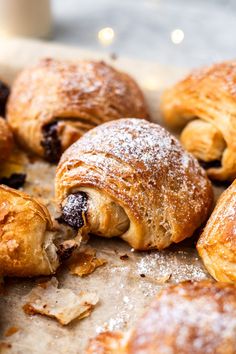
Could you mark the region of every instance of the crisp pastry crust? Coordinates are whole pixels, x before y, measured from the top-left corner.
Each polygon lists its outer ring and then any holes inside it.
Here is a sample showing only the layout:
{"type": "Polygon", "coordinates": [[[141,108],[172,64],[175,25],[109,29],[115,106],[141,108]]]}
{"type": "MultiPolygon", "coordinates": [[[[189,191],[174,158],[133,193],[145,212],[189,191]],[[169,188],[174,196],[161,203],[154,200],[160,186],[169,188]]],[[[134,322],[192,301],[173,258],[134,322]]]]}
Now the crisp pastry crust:
{"type": "Polygon", "coordinates": [[[137,323],[132,331],[127,337],[123,336],[123,344],[121,334],[118,334],[110,332],[101,334],[96,338],[90,341],[86,354],[152,354],[156,353],[161,354],[169,353],[174,354],[201,354],[205,353],[226,354],[234,354],[236,351],[236,286],[223,283],[213,283],[210,281],[202,281],[200,282],[186,282],[171,286],[159,292],[155,299],[144,315],[137,323]]]}
{"type": "Polygon", "coordinates": [[[236,283],[236,179],[232,184],[221,196],[203,232],[198,241],[197,246],[198,251],[209,273],[217,280],[227,282],[236,283]]]}
{"type": "Polygon", "coordinates": [[[48,275],[54,273],[59,264],[56,252],[56,248],[53,243],[53,237],[54,235],[52,222],[48,210],[41,203],[22,192],[0,185],[0,274],[6,276],[27,276],[48,275]]]}
{"type": "Polygon", "coordinates": [[[173,128],[186,126],[181,136],[181,141],[185,148],[194,153],[196,157],[206,162],[219,161],[219,166],[208,168],[207,172],[212,179],[224,181],[225,180],[233,180],[236,176],[236,121],[235,117],[236,113],[236,62],[232,61],[215,65],[195,71],[185,79],[164,92],[162,99],[162,110],[167,124],[173,128]],[[194,117],[200,120],[197,125],[190,122],[194,117]]]}
{"type": "Polygon", "coordinates": [[[103,62],[84,61],[70,62],[51,59],[44,59],[35,67],[24,70],[18,77],[13,85],[9,101],[7,113],[8,120],[19,142],[25,147],[53,162],[58,160],[62,152],[88,130],[102,123],[118,118],[132,116],[139,118],[148,118],[148,113],[142,92],[134,80],[128,75],[118,71],[103,62]]]}
{"type": "Polygon", "coordinates": [[[13,139],[12,134],[9,128],[9,127],[4,119],[0,117],[0,161],[6,160],[9,156],[12,150],[13,144],[13,139]]]}
{"type": "Polygon", "coordinates": [[[173,242],[177,243],[190,236],[206,219],[212,204],[212,187],[204,171],[199,165],[196,159],[184,151],[179,142],[162,127],[144,120],[131,118],[133,119],[122,119],[103,124],[87,133],[64,153],[57,169],[56,180],[56,198],[62,209],[62,219],[71,226],[80,228],[82,233],[91,233],[105,237],[119,236],[130,244],[133,248],[141,250],[156,248],[162,249],[168,246],[173,242]]]}

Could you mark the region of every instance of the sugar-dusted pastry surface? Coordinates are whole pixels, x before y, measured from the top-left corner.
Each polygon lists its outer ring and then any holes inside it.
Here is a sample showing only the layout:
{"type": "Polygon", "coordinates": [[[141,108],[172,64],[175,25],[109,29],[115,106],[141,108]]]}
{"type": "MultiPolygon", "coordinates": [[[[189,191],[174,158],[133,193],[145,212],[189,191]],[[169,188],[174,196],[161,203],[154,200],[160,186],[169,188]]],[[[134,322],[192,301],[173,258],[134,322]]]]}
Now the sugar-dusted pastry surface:
{"type": "Polygon", "coordinates": [[[155,352],[162,353],[170,352],[173,354],[181,353],[186,354],[192,353],[196,354],[207,353],[221,353],[234,354],[236,350],[236,287],[222,283],[204,282],[198,283],[183,283],[165,290],[160,293],[153,302],[151,307],[138,323],[127,345],[127,353],[132,354],[151,353],[155,352]]]}

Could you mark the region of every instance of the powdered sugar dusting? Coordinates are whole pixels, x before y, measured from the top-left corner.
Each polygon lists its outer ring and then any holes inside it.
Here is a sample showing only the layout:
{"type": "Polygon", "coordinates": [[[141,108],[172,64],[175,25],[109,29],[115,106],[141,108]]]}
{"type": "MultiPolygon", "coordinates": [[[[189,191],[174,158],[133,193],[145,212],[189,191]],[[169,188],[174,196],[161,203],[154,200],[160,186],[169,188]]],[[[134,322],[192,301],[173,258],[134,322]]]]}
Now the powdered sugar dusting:
{"type": "Polygon", "coordinates": [[[133,340],[135,344],[136,351],[144,345],[146,349],[150,342],[154,341],[156,349],[161,348],[163,353],[174,353],[178,352],[189,353],[193,352],[200,353],[209,353],[218,352],[217,348],[230,343],[230,347],[236,348],[236,288],[233,286],[226,286],[221,284],[206,282],[198,283],[186,283],[162,292],[153,303],[150,309],[144,317],[139,322],[135,331],[133,340]],[[167,340],[167,338],[173,338],[173,343],[167,340]],[[161,332],[162,336],[155,336],[161,332]]]}
{"type": "Polygon", "coordinates": [[[80,150],[87,153],[95,151],[111,154],[122,161],[134,164],[137,168],[138,164],[143,164],[139,167],[152,171],[153,174],[160,170],[160,160],[162,165],[169,166],[170,161],[181,169],[192,167],[200,171],[200,167],[192,157],[188,153],[184,151],[177,139],[170,134],[163,128],[159,126],[140,119],[124,119],[105,124],[91,131],[80,139],[78,144],[74,144],[67,156],[73,154],[73,150],[80,150]]]}
{"type": "Polygon", "coordinates": [[[149,255],[144,255],[137,263],[136,274],[143,274],[154,279],[161,279],[169,276],[178,281],[189,280],[193,279],[198,280],[206,279],[206,274],[204,268],[200,265],[199,267],[199,261],[198,257],[192,257],[190,262],[189,259],[189,252],[182,250],[178,250],[174,252],[167,251],[155,252],[149,255]]]}

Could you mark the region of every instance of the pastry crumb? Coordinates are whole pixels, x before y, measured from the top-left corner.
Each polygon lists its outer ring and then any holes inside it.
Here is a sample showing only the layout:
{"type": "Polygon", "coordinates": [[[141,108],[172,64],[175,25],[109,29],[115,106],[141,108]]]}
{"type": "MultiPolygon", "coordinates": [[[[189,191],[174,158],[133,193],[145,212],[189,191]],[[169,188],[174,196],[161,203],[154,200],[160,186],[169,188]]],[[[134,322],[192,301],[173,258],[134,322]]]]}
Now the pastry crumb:
{"type": "Polygon", "coordinates": [[[80,276],[81,277],[88,275],[95,271],[96,269],[97,268],[106,264],[107,264],[107,260],[106,260],[102,258],[97,258],[96,255],[96,250],[90,247],[84,247],[81,249],[71,257],[67,264],[71,274],[80,276]]]}
{"type": "Polygon", "coordinates": [[[18,327],[14,326],[13,326],[9,328],[8,328],[5,333],[5,337],[7,337],[11,336],[20,330],[18,327]]]}
{"type": "Polygon", "coordinates": [[[32,289],[32,290],[26,297],[27,302],[23,307],[25,313],[30,315],[39,314],[54,318],[62,325],[66,325],[75,319],[79,320],[88,316],[89,316],[94,307],[98,303],[99,299],[96,293],[88,292],[82,292],[76,295],[71,289],[58,289],[58,280],[54,277],[49,281],[39,285],[32,289]]]}

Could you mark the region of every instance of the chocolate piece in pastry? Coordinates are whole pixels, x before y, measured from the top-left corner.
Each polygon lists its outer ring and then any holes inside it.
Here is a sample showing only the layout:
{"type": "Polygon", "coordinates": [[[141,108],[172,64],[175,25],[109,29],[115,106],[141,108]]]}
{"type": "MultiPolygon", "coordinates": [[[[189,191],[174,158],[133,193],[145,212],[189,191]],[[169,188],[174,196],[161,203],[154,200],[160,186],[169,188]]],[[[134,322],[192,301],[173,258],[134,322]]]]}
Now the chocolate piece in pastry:
{"type": "Polygon", "coordinates": [[[0,81],[0,116],[5,117],[6,110],[6,106],[8,98],[10,93],[10,89],[9,88],[4,82],[0,81]]]}
{"type": "Polygon", "coordinates": [[[177,243],[190,236],[206,219],[212,204],[212,188],[204,170],[200,167],[196,159],[184,151],[179,142],[163,128],[156,124],[143,120],[133,119],[122,119],[106,123],[88,132],[64,153],[58,167],[56,177],[56,194],[57,200],[61,207],[61,215],[60,220],[75,228],[79,228],[83,234],[91,233],[105,237],[119,236],[130,244],[134,249],[143,250],[155,248],[162,249],[168,246],[173,242],[177,243]]]}
{"type": "Polygon", "coordinates": [[[13,139],[12,134],[9,128],[9,127],[4,119],[0,117],[0,162],[5,160],[8,159],[13,147],[13,139]]]}
{"type": "Polygon", "coordinates": [[[201,354],[205,353],[226,354],[236,354],[236,286],[223,283],[213,283],[209,281],[202,281],[200,282],[186,282],[171,286],[160,291],[152,303],[130,333],[107,332],[99,334],[95,339],[91,340],[86,353],[91,354],[152,354],[156,353],[161,354],[169,353],[174,354],[201,354]]]}
{"type": "Polygon", "coordinates": [[[236,78],[236,60],[215,65],[195,71],[185,79],[164,92],[162,99],[162,108],[166,123],[171,127],[185,127],[181,136],[181,141],[184,147],[195,155],[199,159],[209,163],[208,174],[211,178],[220,181],[236,179],[236,78]],[[215,164],[215,160],[219,162],[218,166],[212,168],[211,161],[215,164]]]}
{"type": "Polygon", "coordinates": [[[236,179],[229,188],[221,195],[213,212],[209,219],[205,228],[197,244],[198,251],[209,273],[217,280],[227,282],[236,283],[236,179]]]}
{"type": "Polygon", "coordinates": [[[4,184],[14,188],[18,188],[22,187],[24,183],[26,178],[26,174],[13,171],[9,174],[6,167],[6,164],[8,164],[11,157],[11,153],[13,149],[13,137],[9,127],[7,123],[4,119],[0,117],[0,184],[4,184]]]}
{"type": "Polygon", "coordinates": [[[24,70],[17,78],[12,88],[8,106],[8,120],[18,140],[22,145],[48,160],[54,162],[58,160],[62,152],[88,130],[102,123],[115,119],[128,116],[142,118],[148,118],[148,113],[142,92],[134,80],[128,75],[118,71],[103,62],[85,61],[69,62],[50,59],[44,59],[35,67],[24,70]]]}
{"type": "Polygon", "coordinates": [[[14,173],[7,177],[0,177],[0,184],[3,184],[8,186],[12,188],[18,189],[22,187],[25,183],[26,179],[26,174],[24,173],[14,173]]]}
{"type": "Polygon", "coordinates": [[[27,276],[48,275],[54,273],[59,264],[55,246],[53,240],[55,234],[50,216],[48,210],[41,203],[22,192],[17,191],[6,186],[0,185],[0,274],[6,276],[18,276],[22,277],[27,276]]]}

